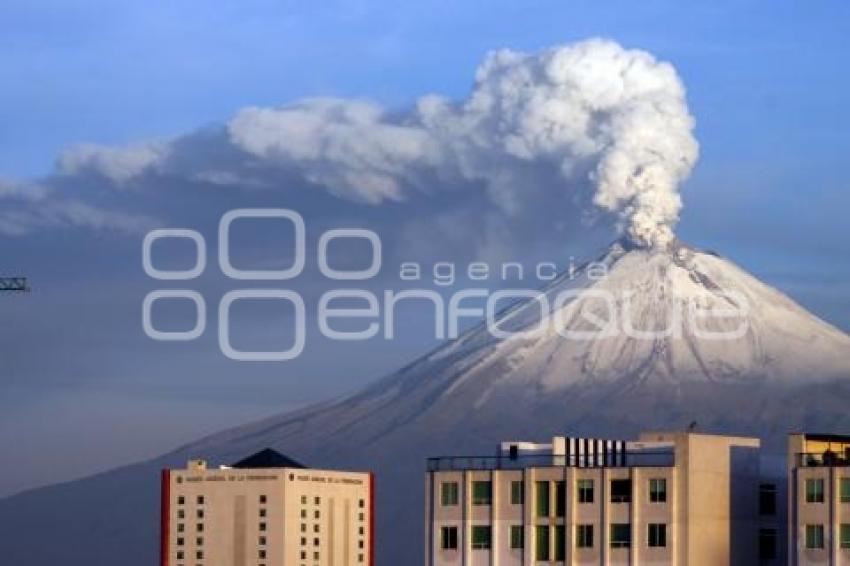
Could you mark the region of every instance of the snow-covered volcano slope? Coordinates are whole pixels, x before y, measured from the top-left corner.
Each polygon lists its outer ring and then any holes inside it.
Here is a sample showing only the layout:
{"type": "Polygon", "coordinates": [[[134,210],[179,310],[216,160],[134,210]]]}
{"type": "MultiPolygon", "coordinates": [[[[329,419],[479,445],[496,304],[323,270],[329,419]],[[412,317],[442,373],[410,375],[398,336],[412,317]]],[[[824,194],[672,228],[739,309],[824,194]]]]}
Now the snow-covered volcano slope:
{"type": "Polygon", "coordinates": [[[813,316],[784,295],[759,281],[726,259],[676,243],[664,250],[629,248],[619,241],[595,262],[562,277],[544,290],[546,299],[521,303],[498,317],[496,327],[511,336],[495,337],[483,327],[427,357],[423,364],[447,358],[457,359],[462,375],[455,376],[453,388],[467,381],[489,384],[478,388],[481,396],[494,387],[534,387],[549,393],[575,384],[618,381],[663,381],[675,386],[686,381],[734,382],[766,378],[780,381],[807,380],[850,375],[850,337],[813,316]]]}
{"type": "MultiPolygon", "coordinates": [[[[272,447],[312,465],[373,469],[377,475],[377,541],[379,566],[414,566],[421,563],[424,458],[437,455],[490,453],[496,441],[507,438],[545,439],[558,432],[629,437],[643,429],[683,428],[695,420],[700,430],[761,435],[779,452],[785,433],[792,429],[850,431],[850,338],[724,259],[677,244],[666,250],[631,249],[616,243],[596,263],[558,279],[544,291],[552,306],[565,291],[583,290],[551,312],[542,326],[539,301],[518,303],[498,317],[499,328],[516,332],[509,338],[498,338],[480,326],[349,398],[280,416],[208,437],[157,459],[76,482],[37,490],[0,501],[0,556],[3,564],[28,565],[114,566],[117,556],[125,566],[146,566],[155,562],[158,520],[158,468],[184,464],[186,457],[205,457],[215,462],[232,462],[257,449],[272,447]],[[706,307],[748,307],[743,334],[731,340],[712,340],[685,323],[672,336],[634,337],[622,332],[624,313],[638,330],[669,328],[670,315],[694,300],[706,307]],[[565,338],[564,334],[594,330],[613,317],[621,330],[597,339],[565,338]],[[606,301],[613,296],[615,317],[606,301]]],[[[701,318],[701,332],[740,329],[740,317],[701,318]]]]}

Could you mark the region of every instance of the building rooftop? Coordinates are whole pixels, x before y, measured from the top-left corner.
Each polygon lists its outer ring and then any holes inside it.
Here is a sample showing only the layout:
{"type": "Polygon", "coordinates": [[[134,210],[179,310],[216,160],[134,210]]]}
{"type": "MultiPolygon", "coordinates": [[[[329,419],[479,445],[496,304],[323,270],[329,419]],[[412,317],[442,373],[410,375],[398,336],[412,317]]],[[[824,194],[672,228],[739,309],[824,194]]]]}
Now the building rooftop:
{"type": "Polygon", "coordinates": [[[553,438],[551,443],[543,444],[519,441],[502,442],[496,456],[449,456],[429,458],[427,462],[428,471],[521,469],[533,467],[567,467],[590,468],[615,467],[666,467],[673,466],[675,462],[674,443],[667,441],[648,442],[568,437],[559,436],[553,438]]]}
{"type": "Polygon", "coordinates": [[[270,448],[266,448],[233,464],[232,468],[248,468],[252,469],[271,468],[297,468],[304,469],[306,466],[270,448]]]}

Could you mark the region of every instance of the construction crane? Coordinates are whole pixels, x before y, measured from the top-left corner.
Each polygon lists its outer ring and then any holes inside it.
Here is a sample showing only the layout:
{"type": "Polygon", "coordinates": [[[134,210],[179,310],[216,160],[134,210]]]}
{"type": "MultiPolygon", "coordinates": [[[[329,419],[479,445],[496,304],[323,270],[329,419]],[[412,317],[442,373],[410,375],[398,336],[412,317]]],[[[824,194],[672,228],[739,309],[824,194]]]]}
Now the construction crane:
{"type": "Polygon", "coordinates": [[[26,292],[31,291],[26,277],[0,277],[0,292],[26,292]]]}

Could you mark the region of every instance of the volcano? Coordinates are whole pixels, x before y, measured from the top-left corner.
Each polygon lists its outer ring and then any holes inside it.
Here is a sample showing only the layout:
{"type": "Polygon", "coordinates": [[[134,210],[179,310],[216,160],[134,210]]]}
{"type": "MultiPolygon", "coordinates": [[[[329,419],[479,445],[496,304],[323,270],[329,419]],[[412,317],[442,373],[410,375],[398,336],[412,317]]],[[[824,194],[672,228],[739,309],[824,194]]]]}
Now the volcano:
{"type": "Polygon", "coordinates": [[[158,517],[158,469],[183,464],[190,456],[228,463],[269,446],[312,465],[375,470],[377,479],[377,551],[380,566],[421,564],[425,457],[452,454],[489,454],[502,439],[540,440],[559,434],[627,437],[647,429],[683,429],[695,423],[700,430],[762,436],[768,449],[766,467],[780,475],[784,435],[794,428],[843,433],[850,429],[850,338],[721,256],[675,242],[660,248],[640,248],[621,241],[611,246],[598,259],[553,281],[538,297],[515,303],[496,316],[497,332],[483,324],[350,397],[300,410],[207,437],[156,459],[78,481],[31,491],[0,501],[0,553],[5,563],[23,566],[61,563],[83,566],[124,564],[142,566],[156,562],[158,517]]]}

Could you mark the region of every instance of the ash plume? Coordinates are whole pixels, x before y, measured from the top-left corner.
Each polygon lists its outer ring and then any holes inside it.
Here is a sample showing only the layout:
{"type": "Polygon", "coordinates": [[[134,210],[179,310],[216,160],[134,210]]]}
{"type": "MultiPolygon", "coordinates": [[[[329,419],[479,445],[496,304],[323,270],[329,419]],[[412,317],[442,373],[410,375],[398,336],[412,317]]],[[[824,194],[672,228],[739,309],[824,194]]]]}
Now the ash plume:
{"type": "Polygon", "coordinates": [[[696,162],[698,150],[682,84],[674,68],[643,51],[624,48],[610,40],[594,39],[528,54],[504,49],[490,53],[476,71],[470,94],[460,101],[429,94],[404,110],[390,110],[368,101],[333,98],[306,99],[281,107],[248,107],[237,112],[213,141],[196,134],[116,148],[84,145],[69,149],[58,159],[60,175],[98,174],[120,190],[156,174],[206,183],[244,187],[275,187],[294,176],[343,198],[374,204],[404,200],[415,194],[446,190],[480,190],[506,218],[535,213],[525,205],[535,198],[573,208],[562,217],[586,216],[567,213],[601,211],[614,216],[619,229],[638,247],[664,246],[671,240],[681,206],[679,186],[696,162]],[[556,192],[560,198],[545,197],[546,192],[556,192]]]}
{"type": "Polygon", "coordinates": [[[279,109],[250,108],[240,111],[227,127],[233,144],[252,154],[301,170],[307,178],[343,195],[376,203],[386,199],[403,199],[407,191],[432,189],[425,185],[426,173],[435,172],[444,180],[483,183],[494,202],[508,212],[513,209],[529,182],[540,182],[540,176],[527,173],[542,168],[551,173],[552,190],[577,191],[589,183],[594,205],[618,215],[620,227],[638,246],[664,245],[671,240],[681,205],[678,187],[697,160],[698,145],[692,134],[694,121],[689,113],[682,84],[674,68],[643,51],[628,50],[609,40],[591,40],[528,54],[505,50],[490,53],[477,71],[472,91],[464,101],[452,101],[436,95],[422,97],[411,111],[393,115],[370,103],[336,99],[307,100],[279,109]]]}

